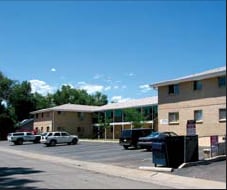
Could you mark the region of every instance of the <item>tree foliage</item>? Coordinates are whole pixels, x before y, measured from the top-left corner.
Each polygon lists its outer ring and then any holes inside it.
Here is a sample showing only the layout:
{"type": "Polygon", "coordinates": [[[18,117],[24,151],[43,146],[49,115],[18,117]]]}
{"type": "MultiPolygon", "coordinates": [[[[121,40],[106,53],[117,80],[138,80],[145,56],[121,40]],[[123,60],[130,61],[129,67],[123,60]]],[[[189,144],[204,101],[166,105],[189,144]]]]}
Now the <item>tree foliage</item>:
{"type": "Polygon", "coordinates": [[[100,106],[108,103],[107,96],[98,92],[91,95],[87,93],[87,91],[79,89],[75,89],[68,85],[64,85],[58,90],[55,93],[44,96],[36,92],[32,94],[31,85],[28,81],[22,81],[21,83],[15,80],[8,79],[0,70],[0,133],[4,133],[2,131],[3,129],[8,132],[5,128],[12,130],[11,126],[15,126],[15,124],[25,119],[30,118],[30,112],[36,110],[43,109],[55,106],[69,103],[73,104],[90,105],[100,106]]]}
{"type": "Polygon", "coordinates": [[[138,109],[133,108],[130,108],[123,110],[123,112],[125,116],[125,120],[129,122],[132,122],[134,128],[141,128],[143,125],[144,124],[140,121],[144,121],[145,119],[142,113],[137,110],[138,109]]]}
{"type": "Polygon", "coordinates": [[[87,91],[79,89],[75,89],[68,85],[65,85],[60,88],[62,89],[57,90],[55,94],[53,94],[53,101],[55,105],[60,105],[69,103],[73,104],[90,105],[95,105],[97,106],[104,105],[108,102],[107,100],[107,96],[105,95],[103,95],[99,92],[97,92],[93,95],[89,95],[87,92],[87,91]]]}

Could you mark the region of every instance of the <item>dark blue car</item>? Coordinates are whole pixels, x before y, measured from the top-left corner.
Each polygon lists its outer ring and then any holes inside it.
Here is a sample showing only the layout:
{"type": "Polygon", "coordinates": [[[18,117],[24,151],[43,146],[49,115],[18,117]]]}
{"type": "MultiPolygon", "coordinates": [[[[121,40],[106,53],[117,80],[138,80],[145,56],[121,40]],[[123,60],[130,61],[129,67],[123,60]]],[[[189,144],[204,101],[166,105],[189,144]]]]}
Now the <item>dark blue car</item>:
{"type": "Polygon", "coordinates": [[[143,137],[140,137],[138,140],[138,146],[143,149],[147,149],[148,151],[152,150],[152,142],[159,142],[165,139],[166,137],[171,136],[178,136],[175,132],[171,132],[167,131],[165,132],[153,132],[147,136],[143,137]]]}

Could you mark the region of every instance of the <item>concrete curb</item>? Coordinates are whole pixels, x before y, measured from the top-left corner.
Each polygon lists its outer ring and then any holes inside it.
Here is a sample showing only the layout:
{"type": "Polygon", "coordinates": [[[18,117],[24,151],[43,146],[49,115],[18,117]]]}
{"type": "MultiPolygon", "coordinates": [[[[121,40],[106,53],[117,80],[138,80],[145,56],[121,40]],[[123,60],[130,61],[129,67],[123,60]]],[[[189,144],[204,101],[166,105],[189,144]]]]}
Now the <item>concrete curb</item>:
{"type": "Polygon", "coordinates": [[[144,170],[152,171],[163,172],[172,172],[173,170],[173,168],[163,167],[154,167],[144,166],[140,166],[139,169],[144,170]]]}
{"type": "Polygon", "coordinates": [[[108,143],[119,143],[119,140],[114,140],[106,139],[108,140],[102,139],[81,139],[78,141],[85,142],[95,142],[108,143]]]}
{"type": "Polygon", "coordinates": [[[205,159],[194,162],[191,162],[183,163],[177,168],[180,169],[186,167],[194,166],[197,165],[208,164],[213,162],[226,160],[226,155],[220,155],[218,156],[217,156],[209,158],[205,158],[205,159]]]}

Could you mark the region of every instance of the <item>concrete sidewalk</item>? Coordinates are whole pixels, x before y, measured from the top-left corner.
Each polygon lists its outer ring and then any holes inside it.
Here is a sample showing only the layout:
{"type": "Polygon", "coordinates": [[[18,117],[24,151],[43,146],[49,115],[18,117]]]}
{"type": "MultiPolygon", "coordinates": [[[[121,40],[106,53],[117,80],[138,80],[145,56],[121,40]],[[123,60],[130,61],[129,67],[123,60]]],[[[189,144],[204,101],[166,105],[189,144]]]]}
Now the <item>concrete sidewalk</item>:
{"type": "Polygon", "coordinates": [[[122,167],[104,164],[100,163],[88,162],[83,161],[57,157],[55,156],[50,156],[27,152],[15,150],[10,150],[6,148],[0,148],[0,152],[5,152],[29,158],[41,160],[46,160],[44,161],[65,165],[69,167],[73,167],[87,170],[92,171],[98,172],[109,175],[114,176],[126,178],[132,180],[142,181],[155,184],[162,185],[178,189],[226,189],[226,183],[222,182],[215,181],[188,177],[178,176],[171,174],[161,172],[153,171],[149,171],[137,169],[133,169],[122,167]]]}

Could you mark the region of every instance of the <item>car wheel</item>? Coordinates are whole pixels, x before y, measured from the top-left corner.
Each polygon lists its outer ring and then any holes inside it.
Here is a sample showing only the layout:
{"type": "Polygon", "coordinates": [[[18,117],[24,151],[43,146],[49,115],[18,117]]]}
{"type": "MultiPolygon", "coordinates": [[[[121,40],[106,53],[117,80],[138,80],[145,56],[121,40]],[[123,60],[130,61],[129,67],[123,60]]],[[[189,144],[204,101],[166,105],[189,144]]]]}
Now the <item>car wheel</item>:
{"type": "Polygon", "coordinates": [[[23,139],[18,139],[17,142],[18,145],[22,145],[23,143],[23,139]]]}
{"type": "Polygon", "coordinates": [[[40,140],[39,139],[35,139],[33,142],[34,144],[39,143],[40,143],[40,140]]]}
{"type": "Polygon", "coordinates": [[[151,151],[151,148],[146,148],[147,151],[151,151]]]}
{"type": "Polygon", "coordinates": [[[130,146],[125,145],[123,146],[126,151],[129,147],[130,146]]]}
{"type": "Polygon", "coordinates": [[[78,141],[78,140],[74,138],[71,143],[72,145],[76,145],[78,141]]]}
{"type": "Polygon", "coordinates": [[[55,140],[51,140],[50,142],[50,146],[55,146],[56,145],[56,141],[55,140]]]}

